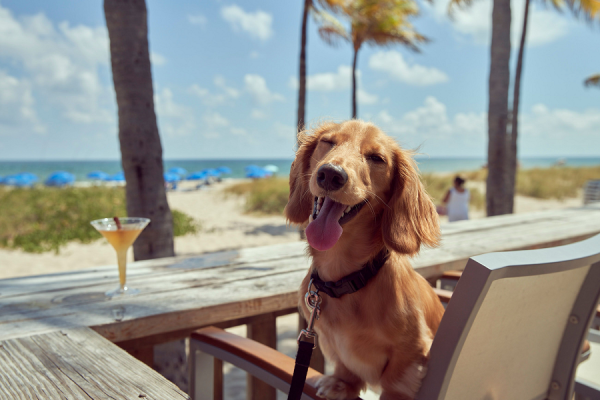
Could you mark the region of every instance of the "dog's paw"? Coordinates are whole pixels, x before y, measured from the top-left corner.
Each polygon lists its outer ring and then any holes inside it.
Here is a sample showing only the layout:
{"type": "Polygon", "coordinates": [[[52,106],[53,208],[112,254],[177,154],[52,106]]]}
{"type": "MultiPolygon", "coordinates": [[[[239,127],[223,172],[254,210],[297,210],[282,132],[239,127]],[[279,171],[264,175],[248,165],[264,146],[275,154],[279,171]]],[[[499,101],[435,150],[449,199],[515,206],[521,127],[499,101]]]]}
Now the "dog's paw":
{"type": "Polygon", "coordinates": [[[345,382],[333,376],[325,375],[317,383],[318,390],[316,394],[329,400],[338,400],[353,399],[359,396],[360,390],[359,390],[345,382]]]}

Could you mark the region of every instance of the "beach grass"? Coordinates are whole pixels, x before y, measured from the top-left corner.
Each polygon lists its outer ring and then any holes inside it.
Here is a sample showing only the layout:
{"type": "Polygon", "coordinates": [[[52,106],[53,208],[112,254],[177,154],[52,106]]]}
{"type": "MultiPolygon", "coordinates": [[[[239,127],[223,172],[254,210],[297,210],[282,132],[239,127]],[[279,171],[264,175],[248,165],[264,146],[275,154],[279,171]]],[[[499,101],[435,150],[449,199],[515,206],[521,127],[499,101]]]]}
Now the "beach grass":
{"type": "Polygon", "coordinates": [[[270,178],[253,180],[236,184],[225,189],[225,193],[231,195],[245,196],[245,213],[264,215],[282,215],[289,196],[289,187],[288,178],[272,177],[270,178]]]}
{"type": "MultiPolygon", "coordinates": [[[[568,198],[579,197],[582,189],[587,181],[600,179],[600,166],[594,166],[592,167],[564,167],[536,168],[523,170],[519,170],[517,174],[516,193],[520,195],[541,199],[553,199],[562,200],[568,198]]],[[[460,174],[468,180],[485,182],[487,175],[487,170],[483,170],[464,172],[460,174]]]]}
{"type": "MultiPolygon", "coordinates": [[[[89,243],[102,237],[90,224],[92,220],[106,217],[126,215],[125,193],[123,188],[98,187],[80,188],[49,188],[37,187],[29,189],[12,189],[0,188],[0,247],[23,250],[27,252],[39,253],[47,251],[59,252],[60,247],[71,241],[89,243]]],[[[188,215],[173,209],[174,235],[179,236],[189,233],[196,233],[200,226],[188,215]]]]}

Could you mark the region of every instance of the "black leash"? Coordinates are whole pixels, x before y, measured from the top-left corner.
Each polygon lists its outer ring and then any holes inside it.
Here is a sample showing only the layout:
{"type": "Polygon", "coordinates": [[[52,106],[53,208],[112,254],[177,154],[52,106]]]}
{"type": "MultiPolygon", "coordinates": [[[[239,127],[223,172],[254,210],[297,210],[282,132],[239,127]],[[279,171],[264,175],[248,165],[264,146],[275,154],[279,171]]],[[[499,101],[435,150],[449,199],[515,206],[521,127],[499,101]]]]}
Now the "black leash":
{"type": "Polygon", "coordinates": [[[314,323],[319,318],[321,298],[318,293],[318,290],[314,291],[311,290],[313,283],[311,278],[305,298],[305,302],[307,306],[311,311],[308,323],[307,328],[302,330],[299,335],[297,340],[299,346],[295,362],[295,366],[288,396],[288,400],[301,400],[307,373],[309,367],[313,349],[317,347],[317,334],[314,330],[314,323]],[[313,343],[301,339],[304,337],[307,339],[313,339],[313,343]]]}
{"type": "Polygon", "coordinates": [[[312,275],[305,298],[305,302],[307,306],[311,311],[307,328],[302,330],[299,335],[297,340],[299,346],[296,358],[294,371],[288,395],[288,400],[300,400],[302,395],[313,350],[317,347],[317,333],[313,330],[315,321],[319,319],[321,298],[319,295],[319,290],[334,298],[338,298],[346,294],[353,293],[366,286],[369,280],[373,278],[383,266],[388,259],[389,253],[385,248],[375,256],[375,258],[368,263],[360,270],[350,274],[335,282],[327,282],[320,279],[316,270],[312,275]],[[304,337],[315,340],[313,343],[301,339],[304,337]],[[313,285],[316,287],[316,291],[311,290],[313,285]]]}

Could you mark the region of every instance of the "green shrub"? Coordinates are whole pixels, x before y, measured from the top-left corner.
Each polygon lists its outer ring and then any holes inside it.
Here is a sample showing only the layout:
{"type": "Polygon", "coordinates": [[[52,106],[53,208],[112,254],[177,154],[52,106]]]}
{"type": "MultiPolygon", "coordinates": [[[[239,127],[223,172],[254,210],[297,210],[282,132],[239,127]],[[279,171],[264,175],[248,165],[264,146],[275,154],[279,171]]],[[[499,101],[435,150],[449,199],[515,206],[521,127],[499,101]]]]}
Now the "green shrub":
{"type": "MultiPolygon", "coordinates": [[[[29,252],[59,251],[60,247],[71,241],[78,241],[82,243],[88,243],[101,238],[100,234],[90,225],[90,221],[101,218],[126,215],[124,188],[95,187],[83,188],[37,188],[29,189],[12,189],[0,188],[0,247],[19,249],[29,252]]],[[[176,236],[197,232],[199,227],[192,218],[181,212],[173,210],[174,230],[176,236]]]]}

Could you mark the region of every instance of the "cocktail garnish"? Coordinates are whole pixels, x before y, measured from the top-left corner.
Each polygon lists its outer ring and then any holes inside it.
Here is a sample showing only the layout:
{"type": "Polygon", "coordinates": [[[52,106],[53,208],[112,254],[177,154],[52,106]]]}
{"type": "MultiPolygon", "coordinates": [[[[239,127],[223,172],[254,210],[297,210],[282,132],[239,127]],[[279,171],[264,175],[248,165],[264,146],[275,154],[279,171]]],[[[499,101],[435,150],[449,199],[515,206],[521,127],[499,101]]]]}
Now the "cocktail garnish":
{"type": "Polygon", "coordinates": [[[117,226],[117,229],[120,230],[122,229],[122,227],[118,217],[114,216],[116,217],[113,217],[114,220],[117,226]]]}

